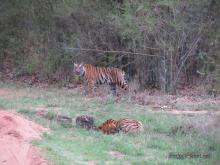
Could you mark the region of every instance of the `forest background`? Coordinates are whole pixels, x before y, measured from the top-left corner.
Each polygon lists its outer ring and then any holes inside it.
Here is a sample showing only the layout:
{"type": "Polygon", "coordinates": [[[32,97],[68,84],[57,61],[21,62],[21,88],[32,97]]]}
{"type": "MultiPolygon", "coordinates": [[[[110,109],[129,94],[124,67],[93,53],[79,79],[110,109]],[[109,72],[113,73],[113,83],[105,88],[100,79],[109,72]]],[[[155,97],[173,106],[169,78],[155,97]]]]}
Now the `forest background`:
{"type": "Polygon", "coordinates": [[[90,63],[96,66],[111,66],[120,68],[126,71],[129,81],[134,82],[138,89],[157,88],[166,93],[176,93],[177,89],[183,86],[195,86],[206,85],[207,91],[211,94],[219,90],[220,72],[220,1],[216,0],[195,0],[191,1],[185,0],[79,0],[65,0],[61,1],[55,0],[8,0],[1,2],[0,10],[0,74],[2,78],[17,79],[21,77],[28,76],[39,81],[58,82],[66,83],[79,81],[74,77],[73,68],[73,62],[79,62],[90,63]]]}

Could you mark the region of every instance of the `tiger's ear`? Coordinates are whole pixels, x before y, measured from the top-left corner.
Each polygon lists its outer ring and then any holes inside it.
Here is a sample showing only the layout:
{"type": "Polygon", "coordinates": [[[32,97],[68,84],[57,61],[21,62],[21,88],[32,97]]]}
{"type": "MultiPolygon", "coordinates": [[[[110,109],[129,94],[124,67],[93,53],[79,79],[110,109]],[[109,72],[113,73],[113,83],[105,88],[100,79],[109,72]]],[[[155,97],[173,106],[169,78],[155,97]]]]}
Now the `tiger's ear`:
{"type": "Polygon", "coordinates": [[[80,66],[83,66],[84,65],[83,61],[81,64],[80,62],[80,66]]]}

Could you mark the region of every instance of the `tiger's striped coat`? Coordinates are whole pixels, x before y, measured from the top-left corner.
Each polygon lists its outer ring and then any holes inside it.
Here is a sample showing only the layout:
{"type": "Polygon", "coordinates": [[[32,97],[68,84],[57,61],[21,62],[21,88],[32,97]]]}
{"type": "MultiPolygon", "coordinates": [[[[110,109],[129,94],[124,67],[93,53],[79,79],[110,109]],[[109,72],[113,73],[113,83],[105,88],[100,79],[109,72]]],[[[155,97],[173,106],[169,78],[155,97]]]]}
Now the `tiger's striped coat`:
{"type": "Polygon", "coordinates": [[[108,120],[101,124],[97,129],[97,131],[100,131],[106,134],[113,134],[118,133],[117,125],[117,121],[112,119],[108,119],[108,120]]]}
{"type": "Polygon", "coordinates": [[[75,64],[74,62],[74,70],[75,74],[80,76],[84,78],[87,84],[88,90],[86,91],[90,94],[92,94],[96,84],[106,84],[110,85],[113,95],[116,95],[116,85],[126,90],[128,89],[128,85],[125,76],[125,72],[120,69],[111,67],[94,67],[93,65],[89,64],[75,64]]]}
{"type": "Polygon", "coordinates": [[[144,127],[143,127],[142,123],[136,120],[128,118],[122,118],[117,121],[112,119],[109,119],[100,125],[97,129],[99,131],[101,131],[106,134],[113,134],[121,132],[126,133],[139,133],[144,131],[144,127]]]}
{"type": "Polygon", "coordinates": [[[142,123],[136,120],[128,118],[123,118],[117,121],[117,125],[116,126],[118,130],[123,132],[124,133],[137,133],[142,132],[144,131],[144,127],[143,127],[142,123]]]}

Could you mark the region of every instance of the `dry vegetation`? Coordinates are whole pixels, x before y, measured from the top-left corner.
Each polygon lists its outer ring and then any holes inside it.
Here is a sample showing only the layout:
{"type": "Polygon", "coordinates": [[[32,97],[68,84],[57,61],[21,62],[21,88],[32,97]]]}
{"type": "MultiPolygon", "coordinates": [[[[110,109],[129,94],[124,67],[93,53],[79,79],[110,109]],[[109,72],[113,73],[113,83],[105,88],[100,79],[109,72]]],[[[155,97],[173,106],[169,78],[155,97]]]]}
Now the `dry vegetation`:
{"type": "Polygon", "coordinates": [[[20,1],[4,1],[0,10],[1,15],[0,20],[0,65],[1,78],[18,79],[26,82],[31,85],[40,82],[65,84],[69,82],[76,83],[77,78],[73,78],[73,62],[86,62],[101,66],[113,66],[122,68],[126,71],[130,81],[134,82],[138,89],[145,89],[150,87],[157,88],[164,92],[175,93],[181,86],[191,86],[206,85],[207,92],[215,96],[219,89],[219,61],[220,5],[218,0],[205,0],[183,1],[173,0],[141,1],[118,1],[112,0],[108,1],[104,0],[88,1],[69,0],[61,1],[52,0],[44,1],[38,0],[34,1],[26,0],[20,1]]]}

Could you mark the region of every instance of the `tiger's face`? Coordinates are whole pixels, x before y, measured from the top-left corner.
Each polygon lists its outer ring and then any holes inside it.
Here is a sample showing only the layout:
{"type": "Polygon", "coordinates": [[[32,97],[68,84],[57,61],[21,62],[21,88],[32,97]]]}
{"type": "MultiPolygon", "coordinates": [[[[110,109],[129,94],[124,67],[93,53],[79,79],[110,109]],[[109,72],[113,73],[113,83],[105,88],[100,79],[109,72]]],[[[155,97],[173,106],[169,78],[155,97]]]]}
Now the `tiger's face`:
{"type": "Polygon", "coordinates": [[[80,64],[74,63],[74,73],[79,76],[83,76],[85,72],[83,64],[80,64]]]}

